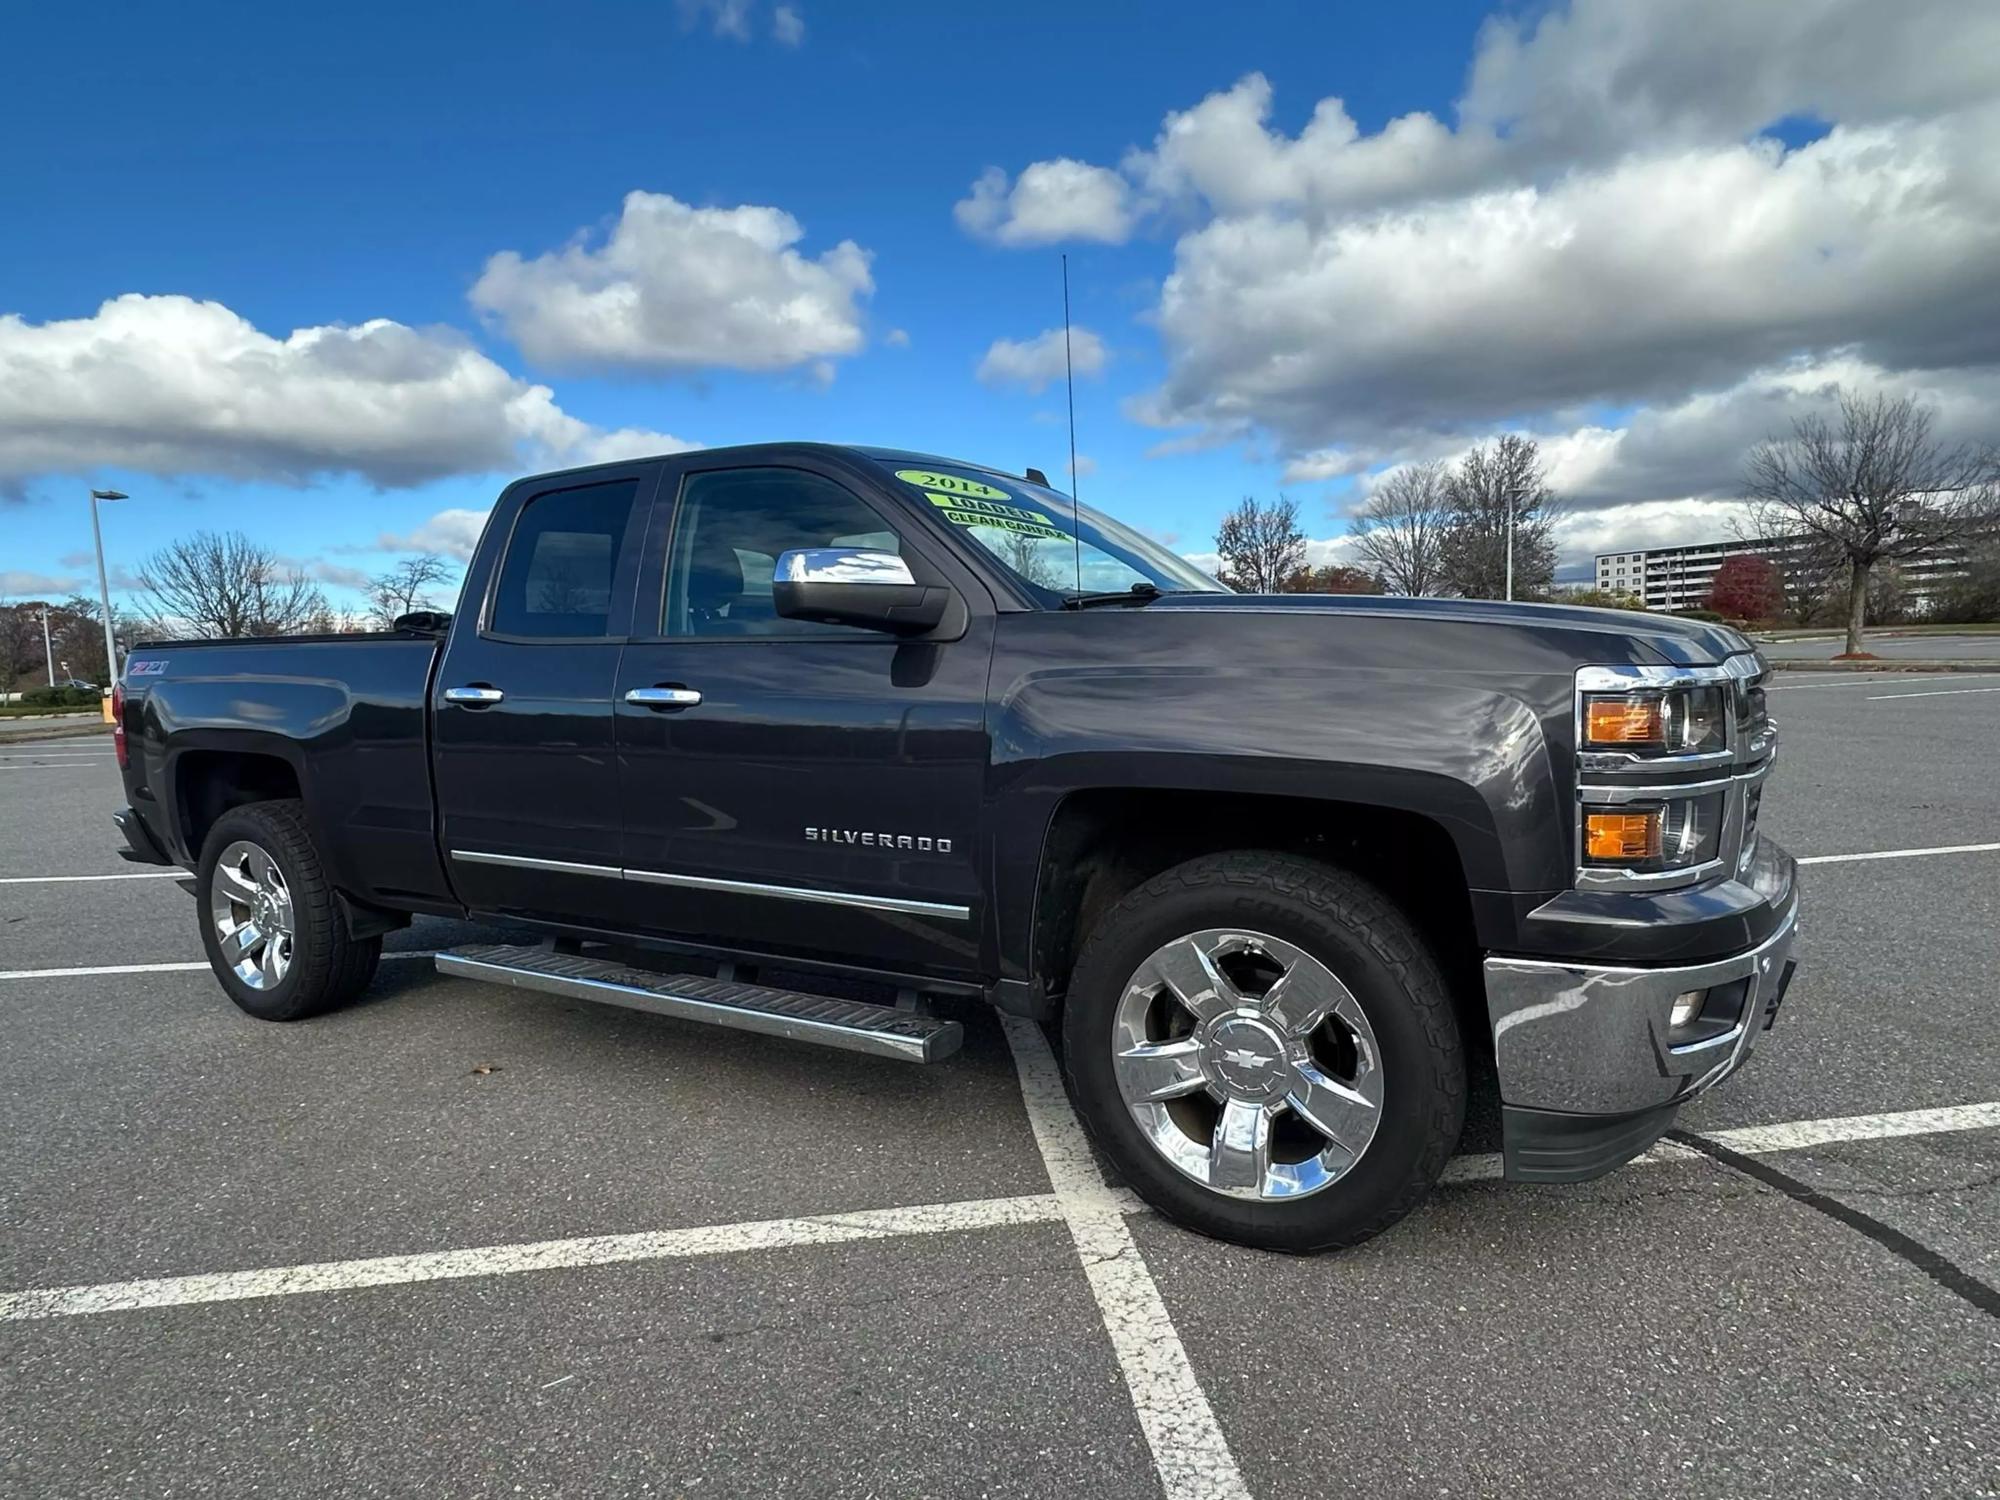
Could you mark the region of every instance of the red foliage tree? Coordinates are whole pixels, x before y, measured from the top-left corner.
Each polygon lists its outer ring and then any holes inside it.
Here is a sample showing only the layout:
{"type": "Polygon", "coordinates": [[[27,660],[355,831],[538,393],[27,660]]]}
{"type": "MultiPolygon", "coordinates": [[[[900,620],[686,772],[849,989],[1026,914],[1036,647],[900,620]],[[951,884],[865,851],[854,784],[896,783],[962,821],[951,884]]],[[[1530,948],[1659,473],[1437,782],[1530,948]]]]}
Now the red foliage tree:
{"type": "Polygon", "coordinates": [[[1753,554],[1740,554],[1725,558],[1714,574],[1706,606],[1731,620],[1763,620],[1775,618],[1782,613],[1784,606],[1783,578],[1777,566],[1767,558],[1753,554]]]}

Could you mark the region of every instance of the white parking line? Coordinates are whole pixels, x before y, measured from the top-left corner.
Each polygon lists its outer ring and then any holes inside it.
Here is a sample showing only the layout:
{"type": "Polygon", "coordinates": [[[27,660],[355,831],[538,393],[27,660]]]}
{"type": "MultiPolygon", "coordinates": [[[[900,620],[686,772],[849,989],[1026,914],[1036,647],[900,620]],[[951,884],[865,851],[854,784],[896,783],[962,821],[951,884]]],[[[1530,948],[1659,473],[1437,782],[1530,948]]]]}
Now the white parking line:
{"type": "MultiPolygon", "coordinates": [[[[1746,1154],[1766,1154],[1825,1144],[2000,1128],[2000,1101],[1890,1113],[1827,1118],[1761,1126],[1692,1131],[1705,1139],[1746,1154]]],[[[1497,1153],[1460,1155],[1449,1162],[1439,1182],[1452,1185],[1501,1180],[1503,1158],[1497,1153]]],[[[1634,1160],[1634,1166],[1656,1165],[1671,1161],[1702,1160],[1700,1153],[1670,1141],[1662,1141],[1634,1160]]]]}
{"type": "Polygon", "coordinates": [[[2000,851],[2000,842],[1948,846],[1939,846],[1835,855],[1805,856],[1797,858],[1797,864],[1806,865],[1907,858],[1937,855],[1975,853],[2000,851]]]}
{"type": "Polygon", "coordinates": [[[1986,1103],[1884,1114],[1865,1115],[1698,1132],[1705,1139],[1744,1153],[1761,1154],[1798,1149],[1825,1144],[2000,1128],[2000,1103],[1986,1103]]]}
{"type": "Polygon", "coordinates": [[[617,1235],[590,1237],[262,1269],[0,1293],[0,1322],[197,1304],[664,1259],[685,1258],[1047,1222],[1060,1217],[1054,1197],[1047,1194],[617,1235]]]}
{"type": "MultiPolygon", "coordinates": [[[[1056,1193],[508,1245],[314,1264],[0,1293],[0,1322],[348,1290],[388,1285],[947,1232],[1064,1220],[1073,1230],[1080,1217],[1096,1244],[1102,1215],[1147,1212],[1132,1194],[1104,1187],[1077,1128],[1045,1044],[1038,1059],[1015,1052],[1031,1116],[1056,1193]]],[[[1149,1407],[1168,1454],[1192,1437],[1195,1453],[1180,1456],[1174,1471],[1191,1485],[1168,1493],[1197,1496],[1243,1494],[1242,1483],[1150,1276],[1127,1232],[1128,1250],[1108,1257],[1127,1264],[1128,1279],[1112,1287],[1137,1287],[1139,1296],[1113,1301],[1126,1338],[1141,1338],[1130,1366],[1120,1344],[1120,1367],[1145,1373],[1152,1402],[1181,1381],[1193,1394],[1189,1406],[1149,1407]],[[1194,1455],[1224,1458],[1227,1469],[1212,1469],[1185,1462],[1194,1455]]],[[[1704,1138],[1741,1152],[1767,1154],[1827,1144],[2000,1129],[2000,1102],[1699,1132],[1704,1138]]],[[[1499,1179],[1501,1158],[1497,1154],[1456,1157],[1440,1179],[1448,1185],[1499,1179]]],[[[1700,1158],[1698,1152],[1662,1141],[1633,1165],[1700,1158]]],[[[1097,1265],[1085,1254],[1094,1292],[1105,1263],[1101,1251],[1097,1265]]],[[[1143,1425],[1149,1420],[1134,1386],[1143,1425]]],[[[1156,1428],[1144,1426],[1150,1444],[1156,1428]]]]}
{"type": "Polygon", "coordinates": [[[1885,695],[1871,695],[1864,701],[1889,701],[1908,698],[1922,698],[2000,692],[2000,687],[1922,691],[1885,695]]]}
{"type": "Polygon", "coordinates": [[[1078,1251],[1168,1500],[1248,1500],[1248,1489],[1115,1195],[1104,1184],[1070,1105],[1058,1069],[1040,1028],[1030,1021],[1003,1014],[999,1017],[1015,1059],[1029,1122],[1063,1217],[1078,1251]]]}
{"type": "Polygon", "coordinates": [[[0,885],[60,883],[186,878],[190,872],[177,867],[168,869],[100,874],[23,877],[0,877],[0,885]]]}
{"type": "Polygon", "coordinates": [[[1946,674],[1932,673],[1907,676],[1892,676],[1872,674],[1844,674],[1840,680],[1830,679],[1810,682],[1777,683],[1767,688],[1767,692],[1825,688],[1868,688],[1912,682],[1934,682],[1943,674],[1954,680],[1981,679],[2000,675],[2000,673],[1967,672],[1946,674]]]}
{"type": "MultiPolygon", "coordinates": [[[[207,960],[118,965],[0,971],[0,981],[11,980],[90,977],[150,973],[191,972],[207,970],[210,966],[207,960]]],[[[382,961],[435,958],[435,950],[385,952],[381,956],[382,961]]]]}

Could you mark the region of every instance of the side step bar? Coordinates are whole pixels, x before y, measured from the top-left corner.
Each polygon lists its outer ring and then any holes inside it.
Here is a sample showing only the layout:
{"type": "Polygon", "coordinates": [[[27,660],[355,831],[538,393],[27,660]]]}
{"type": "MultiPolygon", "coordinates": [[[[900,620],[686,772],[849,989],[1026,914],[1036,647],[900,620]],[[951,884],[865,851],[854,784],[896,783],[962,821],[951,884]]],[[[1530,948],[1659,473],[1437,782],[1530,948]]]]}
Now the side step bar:
{"type": "Polygon", "coordinates": [[[918,1062],[935,1062],[958,1051],[964,1038],[961,1024],[896,1008],[689,975],[661,974],[603,959],[561,953],[535,946],[471,945],[437,953],[436,966],[441,973],[556,994],[848,1050],[918,1062]]]}

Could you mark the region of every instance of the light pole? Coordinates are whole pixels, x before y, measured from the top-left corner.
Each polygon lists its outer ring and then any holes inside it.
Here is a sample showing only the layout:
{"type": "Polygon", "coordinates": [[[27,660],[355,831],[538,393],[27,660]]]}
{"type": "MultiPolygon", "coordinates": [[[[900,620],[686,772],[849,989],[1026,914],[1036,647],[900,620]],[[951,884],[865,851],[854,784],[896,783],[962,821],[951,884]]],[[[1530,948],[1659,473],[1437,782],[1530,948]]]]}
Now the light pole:
{"type": "Polygon", "coordinates": [[[48,682],[49,687],[55,686],[55,671],[49,625],[49,609],[45,603],[42,608],[42,621],[45,645],[45,654],[48,682]]]}
{"type": "Polygon", "coordinates": [[[118,677],[118,667],[108,591],[108,585],[98,513],[98,502],[129,499],[125,492],[91,489],[91,511],[105,643],[107,654],[107,681],[104,686],[107,692],[115,685],[118,677]]]}

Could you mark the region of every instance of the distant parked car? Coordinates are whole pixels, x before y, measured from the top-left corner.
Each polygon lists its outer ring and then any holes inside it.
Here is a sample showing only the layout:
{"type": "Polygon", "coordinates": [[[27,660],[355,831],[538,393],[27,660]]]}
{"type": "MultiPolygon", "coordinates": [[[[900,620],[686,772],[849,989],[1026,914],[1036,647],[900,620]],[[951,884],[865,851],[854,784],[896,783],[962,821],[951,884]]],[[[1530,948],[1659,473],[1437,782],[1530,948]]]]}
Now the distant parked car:
{"type": "Polygon", "coordinates": [[[101,692],[102,690],[98,684],[81,679],[71,678],[60,682],[56,686],[82,692],[101,692]]]}

